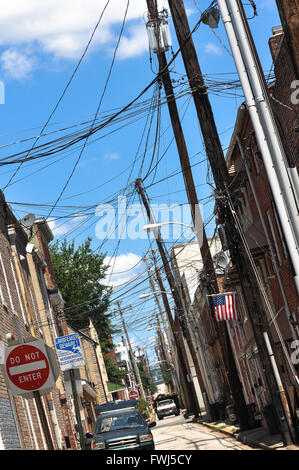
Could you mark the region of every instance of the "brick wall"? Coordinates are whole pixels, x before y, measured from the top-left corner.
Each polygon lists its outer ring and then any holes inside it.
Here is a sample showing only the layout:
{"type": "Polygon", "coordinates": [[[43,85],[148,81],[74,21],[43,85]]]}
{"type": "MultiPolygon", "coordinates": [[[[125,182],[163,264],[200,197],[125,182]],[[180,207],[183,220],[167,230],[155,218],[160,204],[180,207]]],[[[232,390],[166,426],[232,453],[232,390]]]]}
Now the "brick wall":
{"type": "MultiPolygon", "coordinates": [[[[2,446],[2,450],[21,450],[22,446],[17,430],[16,423],[13,415],[12,406],[10,400],[4,398],[0,398],[0,431],[2,446]]],[[[1,451],[1,444],[0,449],[1,451]]]]}

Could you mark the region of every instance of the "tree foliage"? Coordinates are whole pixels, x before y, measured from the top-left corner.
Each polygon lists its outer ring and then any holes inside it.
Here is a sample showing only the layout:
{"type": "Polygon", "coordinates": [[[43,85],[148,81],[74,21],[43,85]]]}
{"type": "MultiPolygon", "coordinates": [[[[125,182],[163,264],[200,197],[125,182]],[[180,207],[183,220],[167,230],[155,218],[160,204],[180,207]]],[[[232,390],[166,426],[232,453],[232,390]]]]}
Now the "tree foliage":
{"type": "Polygon", "coordinates": [[[157,392],[157,387],[152,380],[145,370],[143,365],[142,362],[139,362],[137,363],[141,380],[143,387],[144,390],[147,395],[151,395],[157,392]]]}
{"type": "Polygon", "coordinates": [[[110,348],[108,339],[116,332],[112,324],[110,316],[106,312],[109,305],[109,299],[111,292],[111,288],[104,284],[105,276],[108,267],[104,263],[105,255],[92,252],[91,246],[91,238],[89,238],[76,249],[73,241],[69,243],[65,240],[61,242],[58,241],[50,246],[50,250],[51,258],[58,286],[65,302],[65,312],[67,320],[73,328],[80,329],[87,327],[89,323],[89,318],[91,319],[97,332],[104,352],[108,351],[110,348]]]}
{"type": "Polygon", "coordinates": [[[110,356],[106,356],[104,357],[105,365],[109,381],[118,383],[122,383],[122,378],[123,380],[128,373],[127,369],[122,369],[118,367],[117,363],[112,360],[110,356]]]}

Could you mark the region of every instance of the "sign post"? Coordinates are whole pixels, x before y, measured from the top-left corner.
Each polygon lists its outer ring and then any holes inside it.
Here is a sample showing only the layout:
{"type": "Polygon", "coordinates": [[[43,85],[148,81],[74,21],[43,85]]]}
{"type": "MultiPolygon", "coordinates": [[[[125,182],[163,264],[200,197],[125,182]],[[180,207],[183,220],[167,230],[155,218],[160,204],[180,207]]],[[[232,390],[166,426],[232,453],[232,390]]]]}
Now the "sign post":
{"type": "Polygon", "coordinates": [[[75,334],[66,335],[55,339],[55,345],[60,365],[62,371],[66,371],[69,370],[73,397],[76,417],[80,439],[80,445],[82,450],[85,450],[85,441],[81,419],[80,412],[79,403],[79,399],[77,391],[76,384],[74,369],[78,368],[85,365],[84,358],[79,336],[76,332],[75,334]]]}
{"type": "Polygon", "coordinates": [[[9,388],[13,395],[21,395],[27,398],[33,397],[36,403],[47,444],[49,450],[54,450],[54,446],[52,440],[40,394],[47,393],[54,387],[55,383],[45,345],[40,339],[35,341],[7,347],[5,351],[5,370],[9,388]]]}

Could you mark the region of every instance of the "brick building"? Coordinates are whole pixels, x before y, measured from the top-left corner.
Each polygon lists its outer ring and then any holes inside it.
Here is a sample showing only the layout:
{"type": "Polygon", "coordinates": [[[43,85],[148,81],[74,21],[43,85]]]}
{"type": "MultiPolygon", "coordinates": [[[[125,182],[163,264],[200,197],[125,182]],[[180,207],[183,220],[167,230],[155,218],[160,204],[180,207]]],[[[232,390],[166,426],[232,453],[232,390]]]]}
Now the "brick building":
{"type": "MultiPolygon", "coordinates": [[[[207,300],[204,282],[201,282],[201,273],[203,273],[203,265],[201,253],[197,242],[178,244],[172,248],[172,262],[177,282],[182,286],[184,293],[186,309],[188,313],[187,324],[189,328],[190,338],[197,356],[204,388],[199,389],[199,380],[190,355],[189,358],[192,379],[196,389],[201,409],[206,409],[209,413],[211,419],[215,419],[223,413],[223,405],[227,397],[228,385],[228,380],[222,358],[221,350],[214,323],[211,317],[211,311],[207,300]]],[[[219,237],[209,238],[208,241],[212,255],[216,258],[222,252],[222,248],[219,237]]]]}
{"type": "MultiPolygon", "coordinates": [[[[298,424],[299,399],[298,388],[298,364],[292,362],[295,340],[299,339],[298,309],[299,305],[291,264],[265,170],[246,105],[242,104],[239,108],[234,130],[226,157],[228,170],[231,177],[230,192],[238,220],[244,234],[251,259],[255,266],[259,281],[261,306],[267,322],[274,355],[271,359],[275,361],[277,368],[277,390],[282,398],[283,405],[292,434],[296,438],[296,428],[298,424]]],[[[222,274],[218,273],[217,278],[220,292],[237,291],[239,317],[239,321],[225,321],[245,399],[250,411],[251,425],[257,425],[259,421],[271,432],[279,432],[271,399],[263,369],[261,358],[255,342],[250,320],[242,290],[235,267],[229,263],[222,274]]],[[[173,257],[177,270],[181,271],[178,279],[184,286],[189,307],[192,314],[189,315],[189,331],[196,350],[206,391],[212,408],[216,409],[224,398],[223,385],[227,382],[215,343],[216,334],[210,317],[211,313],[207,302],[204,284],[201,279],[199,262],[201,258],[199,252],[182,257],[184,265],[179,267],[178,257],[173,249],[173,257]]],[[[273,67],[275,74],[275,81],[269,85],[269,94],[282,142],[286,150],[291,177],[295,182],[297,177],[299,136],[298,129],[298,105],[291,100],[291,85],[296,78],[295,71],[289,49],[281,27],[275,27],[269,43],[273,59],[273,67]]]]}
{"type": "MultiPolygon", "coordinates": [[[[298,365],[292,363],[291,357],[295,340],[299,339],[298,311],[299,303],[293,276],[293,271],[269,184],[246,105],[240,105],[234,130],[226,157],[228,169],[232,179],[230,189],[237,215],[257,270],[261,287],[260,296],[263,310],[268,322],[275,360],[279,373],[280,386],[287,415],[292,416],[294,420],[289,419],[291,427],[296,427],[297,415],[296,411],[299,407],[298,381],[298,365]]],[[[275,27],[269,42],[275,75],[275,82],[269,85],[269,94],[282,142],[286,151],[291,178],[297,180],[299,134],[295,131],[298,126],[298,106],[291,101],[291,84],[296,78],[287,43],[281,27],[275,27]]],[[[233,268],[225,282],[225,290],[237,290],[239,299],[241,319],[238,325],[228,322],[228,327],[240,369],[244,391],[248,402],[254,402],[261,411],[270,401],[252,332],[243,300],[240,285],[233,268]]]]}
{"type": "MultiPolygon", "coordinates": [[[[50,448],[59,449],[79,449],[79,438],[72,395],[66,375],[61,373],[58,362],[55,371],[56,386],[46,395],[41,396],[41,403],[46,419],[46,426],[41,419],[41,409],[35,399],[19,395],[13,396],[9,389],[4,372],[4,353],[6,346],[40,339],[55,353],[55,338],[73,332],[65,320],[63,299],[57,286],[47,245],[53,240],[53,235],[47,223],[43,220],[36,220],[32,213],[18,221],[5,201],[4,196],[0,192],[0,449],[10,449],[41,450],[50,448]]],[[[91,431],[95,420],[94,405],[107,402],[107,378],[103,358],[97,336],[92,324],[85,330],[78,332],[81,338],[85,359],[85,367],[77,371],[81,393],[79,402],[83,427],[86,432],[91,431]]]]}
{"type": "MultiPolygon", "coordinates": [[[[6,203],[1,192],[0,209],[0,262],[1,266],[0,273],[0,336],[2,351],[8,344],[8,334],[12,337],[12,341],[29,341],[33,338],[44,339],[45,335],[44,320],[43,316],[44,310],[36,297],[37,286],[32,275],[33,269],[37,273],[41,259],[35,259],[36,264],[33,263],[33,255],[28,252],[28,237],[25,230],[17,220],[6,203]]],[[[18,395],[13,397],[9,390],[1,366],[0,377],[0,426],[1,444],[4,449],[47,449],[48,445],[43,430],[36,402],[32,399],[27,399],[18,395]]],[[[59,399],[59,390],[56,386],[49,394],[41,397],[42,404],[44,409],[52,442],[55,449],[62,449],[67,447],[64,437],[68,435],[61,411],[61,405],[59,399]]]]}

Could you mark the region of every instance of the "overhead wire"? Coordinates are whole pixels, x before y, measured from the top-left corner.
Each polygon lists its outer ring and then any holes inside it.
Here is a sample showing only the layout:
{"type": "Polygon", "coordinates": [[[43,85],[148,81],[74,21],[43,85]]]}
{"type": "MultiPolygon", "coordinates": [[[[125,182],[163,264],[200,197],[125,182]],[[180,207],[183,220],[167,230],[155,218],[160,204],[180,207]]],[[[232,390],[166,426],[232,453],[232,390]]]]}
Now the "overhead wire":
{"type": "MultiPolygon", "coordinates": [[[[114,51],[111,63],[109,70],[101,96],[97,108],[95,115],[90,128],[90,134],[92,131],[101,106],[111,75],[112,71],[115,61],[116,55],[120,42],[123,32],[126,20],[128,10],[130,2],[130,0],[127,0],[126,8],[121,27],[117,42],[114,51]]],[[[50,216],[57,204],[61,198],[69,183],[76,169],[84,151],[88,141],[89,135],[85,139],[81,150],[69,176],[66,181],[59,195],[49,213],[45,220],[47,220],[50,216]]],[[[106,5],[108,6],[109,0],[106,5]]]]}
{"type": "MultiPolygon", "coordinates": [[[[105,11],[107,7],[111,0],[107,0],[107,1],[96,24],[94,28],[87,44],[72,74],[63,90],[63,91],[55,105],[46,122],[44,125],[40,134],[42,135],[59,106],[64,97],[78,70],[87,52],[95,34],[101,21],[105,11]]],[[[4,191],[14,178],[24,162],[20,162],[20,164],[2,190],[4,191]]],[[[29,156],[32,149],[34,148],[40,137],[39,135],[35,141],[33,145],[29,151],[27,157],[29,156]]]]}

